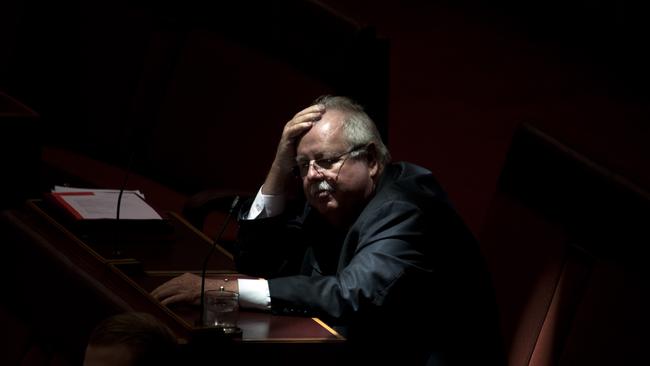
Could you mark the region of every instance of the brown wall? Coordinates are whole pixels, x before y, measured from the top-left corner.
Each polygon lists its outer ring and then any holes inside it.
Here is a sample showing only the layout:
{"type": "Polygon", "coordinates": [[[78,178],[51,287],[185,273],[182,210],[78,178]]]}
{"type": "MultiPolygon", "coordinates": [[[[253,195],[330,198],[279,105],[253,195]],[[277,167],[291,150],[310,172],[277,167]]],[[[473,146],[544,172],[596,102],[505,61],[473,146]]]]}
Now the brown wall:
{"type": "Polygon", "coordinates": [[[158,4],[117,0],[108,4],[79,3],[62,5],[40,0],[15,0],[5,6],[8,32],[1,40],[7,57],[0,60],[0,87],[38,111],[42,117],[43,127],[40,131],[47,145],[62,146],[125,167],[130,155],[134,156],[132,168],[188,195],[207,188],[234,188],[256,190],[271,163],[282,127],[301,108],[323,93],[340,93],[352,96],[367,104],[382,126],[386,126],[387,72],[384,67],[387,59],[384,43],[352,22],[333,16],[312,2],[290,1],[279,3],[210,2],[196,1],[158,4]]]}
{"type": "MultiPolygon", "coordinates": [[[[462,215],[475,232],[480,232],[515,125],[527,120],[551,135],[644,188],[650,186],[648,167],[648,94],[644,86],[650,79],[650,71],[644,66],[649,58],[638,48],[648,31],[642,16],[647,10],[626,1],[583,5],[576,1],[525,5],[507,1],[358,1],[320,0],[332,10],[332,19],[376,27],[378,35],[389,41],[388,108],[389,145],[396,159],[416,162],[433,170],[450,193],[462,215]]],[[[205,30],[220,24],[240,24],[241,13],[225,13],[218,7],[202,15],[206,25],[184,33],[182,27],[162,23],[141,3],[113,1],[111,5],[57,4],[36,0],[17,0],[4,2],[0,86],[41,113],[49,141],[102,152],[98,154],[125,165],[133,136],[144,136],[138,156],[155,162],[158,175],[174,171],[192,191],[226,182],[228,186],[254,187],[263,178],[282,125],[303,105],[320,93],[342,90],[331,85],[337,74],[313,75],[286,61],[299,52],[307,59],[331,62],[345,58],[333,53],[334,45],[296,42],[297,46],[269,54],[249,44],[218,36],[205,30]],[[243,136],[259,135],[252,144],[243,136]]],[[[325,40],[332,28],[313,22],[294,24],[296,35],[322,31],[325,40]]],[[[245,33],[244,38],[268,37],[268,27],[249,34],[242,25],[235,32],[245,33]]],[[[301,14],[288,14],[280,25],[287,27],[304,18],[301,14]]],[[[193,6],[167,7],[157,13],[176,14],[193,6]]],[[[261,19],[276,15],[252,13],[261,19]]]]}
{"type": "MultiPolygon", "coordinates": [[[[502,304],[502,312],[530,301],[535,317],[504,319],[511,332],[506,334],[507,341],[525,343],[533,338],[519,338],[516,326],[546,319],[546,302],[529,298],[532,291],[540,290],[538,299],[551,300],[554,289],[544,270],[537,271],[517,253],[545,263],[558,272],[566,239],[550,224],[537,220],[537,213],[519,209],[519,204],[494,200],[498,181],[516,125],[527,121],[569,147],[647,191],[650,186],[650,156],[649,97],[646,86],[650,80],[649,58],[643,50],[648,33],[647,6],[625,1],[605,1],[585,5],[578,1],[527,2],[502,0],[420,1],[320,0],[331,8],[333,17],[376,27],[379,36],[389,40],[388,141],[395,159],[416,162],[434,171],[474,232],[488,242],[512,272],[494,272],[499,291],[511,291],[509,302],[502,304]]],[[[124,165],[133,134],[144,142],[135,163],[148,158],[166,184],[184,186],[188,191],[218,185],[255,187],[263,178],[282,126],[299,108],[319,94],[335,90],[334,75],[308,73],[283,57],[303,51],[300,41],[295,48],[269,54],[245,42],[239,43],[200,28],[185,32],[161,23],[134,2],[120,1],[99,5],[17,0],[4,2],[0,11],[0,86],[40,113],[45,142],[83,150],[124,165]]],[[[589,284],[585,297],[594,298],[576,315],[577,323],[601,322],[610,304],[599,301],[611,293],[623,292],[622,306],[639,311],[648,300],[636,277],[630,281],[626,268],[612,276],[596,271],[596,280],[606,279],[606,286],[589,284]]],[[[306,53],[313,60],[330,57],[335,45],[320,45],[306,53]]],[[[306,31],[328,29],[318,22],[297,25],[285,19],[299,36],[306,31]]],[[[577,342],[565,359],[598,355],[577,342]]],[[[608,331],[592,332],[598,343],[608,344],[608,331]]],[[[568,341],[574,341],[590,328],[576,327],[568,341]]],[[[621,325],[609,319],[603,325],[615,330],[621,325]]],[[[298,22],[303,14],[287,14],[298,22]]],[[[219,14],[223,21],[237,15],[219,14]]],[[[604,256],[607,268],[613,264],[604,256]]]]}
{"type": "Polygon", "coordinates": [[[583,365],[634,364],[644,357],[643,338],[649,322],[647,310],[649,299],[644,266],[643,242],[628,237],[629,229],[613,229],[615,220],[646,233],[650,185],[650,96],[646,87],[650,80],[649,57],[641,47],[650,31],[643,18],[649,14],[646,6],[612,1],[580,6],[577,1],[523,2],[491,1],[423,2],[325,1],[343,13],[376,25],[379,33],[390,40],[390,147],[395,159],[415,161],[433,170],[443,183],[465,219],[479,237],[490,268],[500,311],[502,331],[511,365],[583,365]],[[534,183],[518,187],[539,198],[539,191],[556,199],[543,211],[497,189],[516,126],[523,122],[530,123],[585,159],[590,170],[598,163],[599,174],[616,181],[623,176],[634,189],[645,190],[638,203],[645,208],[635,209],[607,191],[615,184],[593,189],[593,182],[574,182],[573,174],[583,170],[577,167],[568,174],[543,177],[543,172],[551,172],[557,167],[524,163],[527,169],[542,175],[534,183]],[[542,182],[550,179],[558,181],[552,192],[542,182]],[[582,221],[584,233],[578,235],[571,227],[582,221]],[[575,188],[559,200],[557,189],[575,188]],[[568,204],[581,199],[578,210],[567,210],[568,204]],[[605,227],[615,231],[610,235],[598,234],[605,227]],[[603,204],[608,201],[622,205],[616,209],[603,204]]]}
{"type": "Polygon", "coordinates": [[[345,15],[377,26],[379,35],[390,40],[390,147],[395,158],[417,162],[433,170],[447,188],[461,213],[476,232],[480,232],[515,126],[526,120],[585,155],[646,188],[650,187],[650,150],[645,142],[650,140],[650,97],[645,85],[650,81],[649,57],[641,46],[650,30],[643,18],[648,14],[647,6],[629,2],[604,1],[594,5],[576,1],[524,2],[506,1],[355,1],[323,0],[330,6],[345,15]]]}

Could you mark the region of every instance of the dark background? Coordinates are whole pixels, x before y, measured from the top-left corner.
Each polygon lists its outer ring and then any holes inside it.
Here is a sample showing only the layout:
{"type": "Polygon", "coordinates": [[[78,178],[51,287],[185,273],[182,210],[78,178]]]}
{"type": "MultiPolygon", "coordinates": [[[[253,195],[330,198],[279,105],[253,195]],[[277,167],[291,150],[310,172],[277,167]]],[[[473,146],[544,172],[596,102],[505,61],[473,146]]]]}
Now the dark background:
{"type": "Polygon", "coordinates": [[[433,170],[448,190],[461,213],[473,230],[480,231],[516,124],[526,121],[642,187],[649,187],[648,118],[648,6],[643,2],[619,1],[356,1],[284,2],[272,5],[253,1],[228,6],[199,1],[177,2],[118,1],[100,5],[82,1],[57,3],[35,0],[3,1],[0,25],[0,88],[40,113],[44,143],[75,149],[124,167],[132,150],[136,151],[134,167],[186,194],[213,187],[255,188],[263,179],[283,123],[320,93],[337,92],[362,96],[386,133],[394,159],[413,161],[433,170]],[[327,39],[350,39],[351,29],[364,29],[369,39],[382,41],[378,54],[349,67],[351,46],[329,45],[327,39]],[[284,46],[274,40],[275,35],[294,38],[284,46]],[[322,22],[304,11],[327,14],[322,22]],[[374,70],[358,77],[364,65],[374,70]]]}
{"type": "Polygon", "coordinates": [[[647,21],[650,5],[641,1],[477,1],[382,1],[328,2],[345,13],[376,25],[379,32],[390,40],[390,146],[396,158],[418,162],[432,169],[440,178],[470,225],[476,230],[481,229],[515,125],[528,120],[555,138],[647,190],[650,185],[650,147],[650,119],[649,111],[650,53],[647,46],[650,25],[647,21]]]}
{"type": "Polygon", "coordinates": [[[643,250],[647,244],[648,190],[650,186],[650,101],[649,5],[641,1],[481,1],[252,1],[227,3],[191,0],[167,2],[117,0],[109,3],[81,1],[6,0],[0,6],[0,89],[26,105],[18,108],[0,97],[0,160],[3,170],[2,198],[20,202],[18,192],[29,194],[66,182],[50,175],[38,183],[38,146],[43,147],[42,160],[75,172],[96,184],[119,185],[124,171],[101,169],[51,149],[63,149],[123,168],[133,156],[132,170],[171,188],[147,196],[177,202],[208,188],[255,191],[264,178],[282,128],[291,117],[321,93],[340,93],[358,98],[377,121],[395,159],[411,161],[431,169],[446,188],[463,218],[479,237],[491,271],[512,365],[578,364],[636,364],[646,352],[650,294],[643,250]],[[532,136],[515,133],[523,122],[534,127],[532,136]]]}

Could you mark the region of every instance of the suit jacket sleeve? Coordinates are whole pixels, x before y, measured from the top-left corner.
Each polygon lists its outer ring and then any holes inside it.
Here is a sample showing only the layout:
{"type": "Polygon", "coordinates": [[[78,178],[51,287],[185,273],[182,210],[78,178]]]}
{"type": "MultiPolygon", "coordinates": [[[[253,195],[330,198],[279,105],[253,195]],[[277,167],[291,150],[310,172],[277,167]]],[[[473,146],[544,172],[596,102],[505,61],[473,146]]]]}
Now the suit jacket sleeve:
{"type": "Polygon", "coordinates": [[[422,213],[417,206],[405,201],[387,200],[378,207],[368,206],[348,233],[343,246],[339,269],[336,275],[329,276],[315,275],[307,275],[280,277],[269,280],[272,308],[284,313],[312,314],[331,319],[339,319],[349,323],[349,318],[368,317],[376,318],[376,312],[388,312],[394,305],[405,301],[394,301],[399,294],[412,294],[414,291],[405,291],[406,286],[415,286],[431,274],[431,267],[424,256],[426,241],[426,230],[422,213]]]}

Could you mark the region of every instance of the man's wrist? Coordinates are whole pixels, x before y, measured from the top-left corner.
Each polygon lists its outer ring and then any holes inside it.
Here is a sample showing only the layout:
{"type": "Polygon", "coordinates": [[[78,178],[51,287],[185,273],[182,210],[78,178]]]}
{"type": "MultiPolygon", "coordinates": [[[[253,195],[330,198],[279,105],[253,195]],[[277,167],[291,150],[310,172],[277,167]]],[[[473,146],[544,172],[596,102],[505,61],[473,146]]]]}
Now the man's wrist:
{"type": "Polygon", "coordinates": [[[237,278],[232,278],[225,277],[221,278],[215,278],[210,280],[210,285],[208,289],[211,290],[217,290],[234,292],[239,293],[239,288],[237,278]]]}
{"type": "Polygon", "coordinates": [[[271,302],[268,283],[265,279],[238,279],[240,290],[241,288],[239,299],[241,307],[263,310],[271,310],[271,302]]]}
{"type": "Polygon", "coordinates": [[[263,193],[263,185],[258,192],[248,212],[245,216],[247,220],[251,220],[276,216],[282,213],[285,207],[285,199],[284,195],[270,195],[263,193]]]}

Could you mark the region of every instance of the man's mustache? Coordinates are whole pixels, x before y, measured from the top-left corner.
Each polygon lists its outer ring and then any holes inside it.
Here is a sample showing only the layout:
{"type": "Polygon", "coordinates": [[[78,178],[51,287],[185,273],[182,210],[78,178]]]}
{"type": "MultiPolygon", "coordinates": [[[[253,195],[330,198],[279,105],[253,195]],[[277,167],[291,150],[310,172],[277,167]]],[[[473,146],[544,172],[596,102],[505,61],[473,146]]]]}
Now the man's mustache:
{"type": "Polygon", "coordinates": [[[311,195],[315,195],[320,192],[323,191],[329,192],[333,192],[335,191],[334,187],[325,180],[323,180],[316,184],[312,185],[310,188],[310,193],[311,195]]]}

